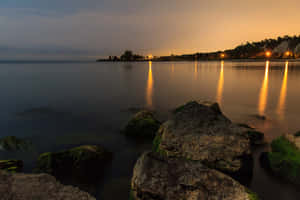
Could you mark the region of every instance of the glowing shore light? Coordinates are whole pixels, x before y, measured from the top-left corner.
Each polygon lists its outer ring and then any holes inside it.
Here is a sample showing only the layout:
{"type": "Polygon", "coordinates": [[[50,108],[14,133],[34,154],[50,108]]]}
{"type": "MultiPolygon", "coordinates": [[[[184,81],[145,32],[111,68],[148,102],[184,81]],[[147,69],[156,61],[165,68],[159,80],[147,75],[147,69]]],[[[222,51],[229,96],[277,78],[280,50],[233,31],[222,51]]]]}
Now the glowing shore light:
{"type": "Polygon", "coordinates": [[[289,51],[286,51],[285,54],[287,57],[292,55],[293,54],[289,51]]]}
{"type": "Polygon", "coordinates": [[[150,54],[147,56],[148,60],[152,60],[153,59],[153,55],[151,54],[150,54]]]}
{"type": "Polygon", "coordinates": [[[272,54],[271,51],[267,51],[266,53],[265,51],[265,56],[269,58],[269,56],[270,58],[272,54]]]}
{"type": "Polygon", "coordinates": [[[225,58],[225,54],[223,53],[221,53],[220,56],[220,58],[225,58]]]}

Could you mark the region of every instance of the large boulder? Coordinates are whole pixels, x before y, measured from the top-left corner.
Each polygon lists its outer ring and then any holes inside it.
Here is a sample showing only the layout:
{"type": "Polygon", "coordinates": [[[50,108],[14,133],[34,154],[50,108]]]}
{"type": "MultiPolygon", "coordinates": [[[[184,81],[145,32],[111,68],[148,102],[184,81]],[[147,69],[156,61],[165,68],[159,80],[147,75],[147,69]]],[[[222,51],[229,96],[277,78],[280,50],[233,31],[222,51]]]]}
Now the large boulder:
{"type": "Polygon", "coordinates": [[[291,182],[296,184],[300,184],[300,140],[299,136],[287,135],[278,138],[271,142],[271,152],[265,152],[260,155],[260,160],[262,167],[269,171],[276,176],[280,177],[291,182]]]}
{"type": "Polygon", "coordinates": [[[0,160],[0,170],[3,170],[11,172],[21,172],[23,167],[23,162],[20,160],[0,160]]]}
{"type": "Polygon", "coordinates": [[[90,180],[99,176],[97,175],[102,175],[103,170],[106,164],[110,161],[112,157],[112,153],[109,152],[103,148],[99,146],[93,145],[84,145],[86,146],[81,146],[64,151],[53,153],[44,153],[39,156],[37,166],[37,172],[43,172],[51,174],[57,177],[65,178],[66,177],[75,177],[81,179],[85,179],[90,180]]]}
{"type": "Polygon", "coordinates": [[[88,194],[88,193],[81,191],[77,188],[70,186],[65,186],[57,182],[55,178],[49,175],[45,174],[24,174],[14,173],[14,174],[3,172],[5,171],[0,171],[0,188],[1,200],[62,200],[94,200],[96,199],[88,194]]]}
{"type": "Polygon", "coordinates": [[[129,136],[139,138],[151,138],[153,139],[155,137],[156,133],[159,128],[161,124],[154,116],[152,112],[143,110],[139,112],[133,116],[125,127],[122,132],[126,135],[129,136]]]}
{"type": "Polygon", "coordinates": [[[239,183],[230,177],[213,169],[208,168],[199,161],[193,161],[181,158],[173,158],[153,152],[148,152],[141,156],[135,165],[131,185],[131,200],[183,200],[181,199],[191,200],[254,200],[258,199],[256,195],[251,192],[239,183]]]}
{"type": "Polygon", "coordinates": [[[32,146],[31,142],[27,140],[18,138],[14,136],[6,136],[8,137],[1,138],[0,141],[0,150],[11,151],[22,151],[29,150],[32,146]]]}
{"type": "Polygon", "coordinates": [[[164,154],[170,157],[179,157],[196,161],[200,161],[207,166],[221,171],[230,175],[244,182],[242,179],[246,178],[248,182],[252,175],[253,165],[253,161],[251,153],[251,144],[248,131],[253,131],[251,128],[232,123],[230,120],[223,115],[217,103],[203,102],[201,103],[194,101],[181,106],[174,110],[174,113],[170,120],[164,123],[159,130],[154,142],[154,151],[164,154]]]}

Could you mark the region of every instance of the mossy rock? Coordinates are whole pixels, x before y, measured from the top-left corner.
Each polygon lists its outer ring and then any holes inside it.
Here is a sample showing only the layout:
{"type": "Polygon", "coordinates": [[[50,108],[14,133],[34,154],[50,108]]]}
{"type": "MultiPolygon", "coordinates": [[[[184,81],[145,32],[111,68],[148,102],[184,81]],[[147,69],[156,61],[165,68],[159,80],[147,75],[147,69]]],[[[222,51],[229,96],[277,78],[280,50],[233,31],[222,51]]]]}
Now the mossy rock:
{"type": "Polygon", "coordinates": [[[0,149],[8,151],[22,151],[29,150],[32,146],[31,142],[28,141],[23,139],[20,139],[14,136],[8,136],[1,139],[0,140],[0,149]]]}
{"type": "Polygon", "coordinates": [[[282,136],[272,141],[271,146],[272,151],[264,155],[264,157],[260,160],[265,162],[265,166],[271,170],[276,176],[279,176],[291,182],[298,184],[300,184],[300,150],[292,143],[286,138],[282,136]]]}
{"type": "Polygon", "coordinates": [[[259,198],[257,194],[248,189],[247,188],[247,192],[249,196],[249,199],[251,200],[259,200],[259,198]]]}
{"type": "Polygon", "coordinates": [[[23,167],[23,162],[20,160],[0,160],[0,170],[4,170],[10,172],[21,172],[23,167]]]}
{"type": "Polygon", "coordinates": [[[112,154],[103,148],[99,146],[93,145],[84,145],[86,146],[81,146],[64,151],[53,153],[49,153],[51,152],[41,154],[38,159],[36,172],[43,172],[51,174],[57,177],[63,177],[61,178],[70,177],[74,177],[84,179],[96,178],[100,175],[102,175],[102,172],[105,166],[112,158],[112,154]]]}
{"type": "Polygon", "coordinates": [[[125,135],[138,138],[151,138],[151,139],[155,137],[155,135],[161,124],[154,116],[152,112],[148,111],[141,111],[134,115],[122,131],[125,135]]]}

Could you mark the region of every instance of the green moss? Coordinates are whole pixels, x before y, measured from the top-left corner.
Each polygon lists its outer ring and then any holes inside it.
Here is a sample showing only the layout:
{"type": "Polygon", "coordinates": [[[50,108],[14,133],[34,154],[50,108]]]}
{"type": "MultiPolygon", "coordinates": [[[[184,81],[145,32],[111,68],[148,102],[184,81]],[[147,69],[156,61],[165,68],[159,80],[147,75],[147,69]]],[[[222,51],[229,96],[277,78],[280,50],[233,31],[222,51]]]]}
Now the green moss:
{"type": "Polygon", "coordinates": [[[132,190],[130,190],[129,199],[130,200],[135,200],[134,194],[132,190]]]}
{"type": "Polygon", "coordinates": [[[19,172],[21,171],[23,166],[23,162],[19,160],[0,160],[0,169],[3,170],[10,172],[19,172]]]}
{"type": "Polygon", "coordinates": [[[249,196],[249,199],[251,200],[259,200],[259,198],[257,194],[248,189],[247,188],[247,192],[249,196]]]}
{"type": "Polygon", "coordinates": [[[300,173],[300,153],[299,149],[284,137],[283,136],[273,141],[271,145],[273,151],[268,154],[268,155],[270,163],[271,169],[279,175],[293,182],[299,183],[300,173]]]}
{"type": "Polygon", "coordinates": [[[157,135],[156,136],[153,141],[153,145],[152,149],[155,153],[156,152],[159,150],[159,146],[161,142],[161,136],[157,135]]]}
{"type": "Polygon", "coordinates": [[[167,152],[159,148],[161,147],[159,147],[161,142],[161,137],[160,135],[156,135],[156,136],[153,141],[152,151],[158,153],[163,156],[167,156],[167,152]]]}
{"type": "Polygon", "coordinates": [[[138,113],[137,113],[128,123],[125,128],[124,127],[123,133],[128,136],[141,137],[151,138],[155,137],[155,135],[161,124],[158,120],[156,120],[151,112],[146,111],[142,111],[138,113]]]}

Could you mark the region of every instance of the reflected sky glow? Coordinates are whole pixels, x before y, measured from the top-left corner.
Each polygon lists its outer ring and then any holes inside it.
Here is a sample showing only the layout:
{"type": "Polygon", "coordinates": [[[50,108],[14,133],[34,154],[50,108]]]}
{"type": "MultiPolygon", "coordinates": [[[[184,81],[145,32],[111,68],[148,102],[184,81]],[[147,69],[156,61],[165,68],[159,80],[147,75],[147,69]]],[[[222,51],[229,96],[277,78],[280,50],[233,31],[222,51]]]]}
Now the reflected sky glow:
{"type": "Polygon", "coordinates": [[[263,83],[261,88],[260,93],[258,105],[258,110],[260,115],[264,115],[265,114],[266,104],[267,106],[268,89],[269,73],[269,68],[270,62],[268,61],[266,61],[265,72],[263,83]]]}
{"type": "Polygon", "coordinates": [[[284,113],[286,101],[287,89],[288,72],[288,70],[289,62],[287,61],[285,65],[284,77],[283,78],[280,94],[279,99],[277,110],[277,114],[278,114],[280,119],[283,119],[285,113],[284,113]]]}
{"type": "Polygon", "coordinates": [[[224,80],[224,61],[221,61],[221,67],[219,79],[217,91],[216,101],[221,105],[222,101],[223,94],[224,80]]]}
{"type": "Polygon", "coordinates": [[[147,82],[146,98],[146,101],[147,107],[151,108],[153,105],[153,82],[152,67],[152,61],[149,61],[148,79],[147,82]]]}

